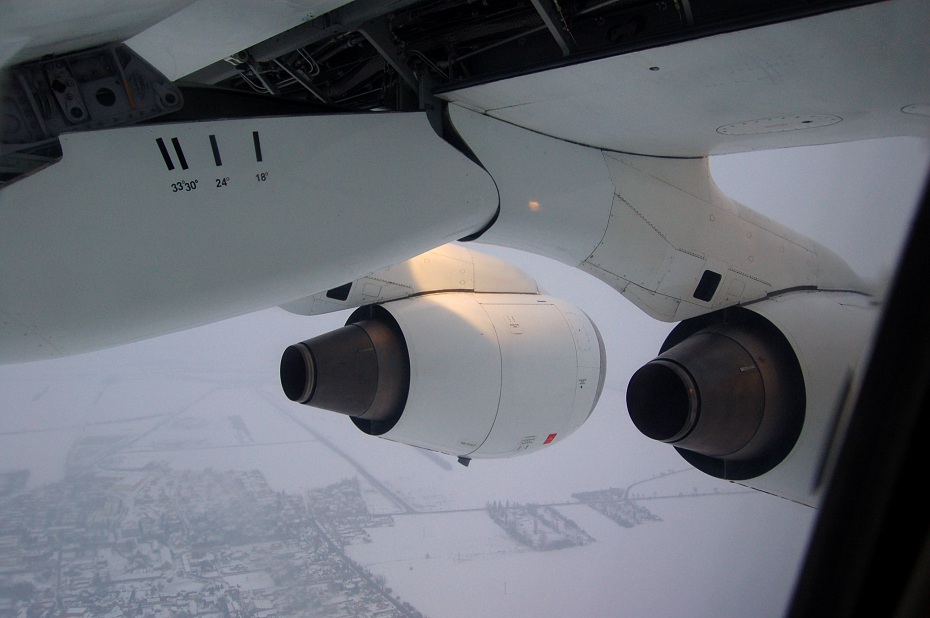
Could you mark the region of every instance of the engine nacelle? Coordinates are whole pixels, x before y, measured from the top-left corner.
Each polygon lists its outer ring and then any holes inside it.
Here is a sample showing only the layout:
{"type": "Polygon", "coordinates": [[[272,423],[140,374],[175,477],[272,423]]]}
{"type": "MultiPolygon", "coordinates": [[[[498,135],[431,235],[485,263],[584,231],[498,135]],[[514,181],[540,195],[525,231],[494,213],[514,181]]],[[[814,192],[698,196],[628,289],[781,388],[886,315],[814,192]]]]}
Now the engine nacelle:
{"type": "Polygon", "coordinates": [[[290,346],[281,359],[281,380],[286,395],[294,401],[347,414],[362,432],[467,459],[511,456],[535,451],[572,433],[589,417],[600,395],[606,369],[605,347],[597,328],[582,311],[562,301],[534,294],[440,293],[358,308],[339,330],[290,346]]]}
{"type": "Polygon", "coordinates": [[[873,301],[860,294],[806,291],[787,294],[745,307],[734,308],[681,322],[666,339],[658,357],[638,370],[631,378],[627,393],[627,405],[632,420],[645,436],[674,445],[683,458],[703,472],[719,478],[732,480],[810,505],[817,504],[818,487],[842,408],[876,315],[873,301]]]}

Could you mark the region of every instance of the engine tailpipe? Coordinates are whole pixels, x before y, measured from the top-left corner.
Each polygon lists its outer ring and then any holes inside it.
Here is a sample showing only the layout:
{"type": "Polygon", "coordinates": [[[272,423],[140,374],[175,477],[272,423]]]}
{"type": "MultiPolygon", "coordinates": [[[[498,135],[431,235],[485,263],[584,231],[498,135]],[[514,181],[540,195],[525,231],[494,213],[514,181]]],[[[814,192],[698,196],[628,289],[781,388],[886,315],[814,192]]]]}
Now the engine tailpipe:
{"type": "Polygon", "coordinates": [[[375,424],[392,426],[399,417],[405,405],[410,383],[410,363],[406,344],[398,326],[387,312],[373,307],[369,317],[352,315],[356,320],[339,329],[290,346],[283,353],[280,365],[281,384],[285,394],[290,400],[307,405],[333,411],[375,424]]]}
{"type": "Polygon", "coordinates": [[[804,424],[804,385],[800,367],[790,346],[781,333],[765,320],[759,318],[736,323],[711,325],[680,339],[673,331],[661,354],[638,370],[631,379],[627,391],[627,405],[632,422],[647,437],[673,445],[693,465],[713,475],[730,479],[750,478],[774,467],[790,452],[804,424]]]}

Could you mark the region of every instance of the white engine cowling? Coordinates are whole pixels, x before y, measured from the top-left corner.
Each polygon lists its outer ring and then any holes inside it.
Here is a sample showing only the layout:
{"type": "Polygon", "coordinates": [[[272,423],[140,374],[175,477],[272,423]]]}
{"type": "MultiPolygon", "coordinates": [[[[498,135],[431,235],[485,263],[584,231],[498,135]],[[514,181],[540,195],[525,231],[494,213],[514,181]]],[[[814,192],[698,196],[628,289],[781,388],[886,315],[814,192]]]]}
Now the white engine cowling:
{"type": "Polygon", "coordinates": [[[532,452],[572,434],[589,417],[600,395],[606,369],[604,344],[595,326],[582,311],[560,300],[533,294],[440,293],[356,309],[342,329],[290,346],[282,356],[281,377],[285,394],[294,401],[347,414],[360,429],[372,435],[468,459],[505,457],[532,452]]]}

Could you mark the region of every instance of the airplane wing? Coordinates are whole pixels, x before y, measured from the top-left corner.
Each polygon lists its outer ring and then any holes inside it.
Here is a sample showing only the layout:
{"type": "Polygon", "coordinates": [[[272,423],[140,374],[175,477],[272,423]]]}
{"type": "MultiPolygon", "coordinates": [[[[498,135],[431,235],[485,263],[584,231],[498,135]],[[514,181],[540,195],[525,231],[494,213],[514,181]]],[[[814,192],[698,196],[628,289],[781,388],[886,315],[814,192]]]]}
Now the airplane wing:
{"type": "MultiPolygon", "coordinates": [[[[175,57],[206,58],[202,53],[177,52],[179,41],[165,38],[161,25],[133,37],[129,44],[175,79],[336,103],[356,109],[419,109],[422,84],[428,84],[431,96],[545,135],[604,149],[657,156],[687,157],[905,135],[928,135],[927,61],[930,45],[924,37],[930,18],[919,0],[884,2],[586,2],[558,3],[542,1],[480,4],[461,2],[399,2],[374,12],[371,3],[353,2],[272,37],[228,52],[202,67],[178,66],[175,57]]],[[[203,23],[198,2],[164,23],[203,23]]],[[[226,22],[236,20],[235,11],[224,11],[226,22]]],[[[190,47],[203,37],[184,36],[190,47]]]]}
{"type": "Polygon", "coordinates": [[[444,244],[479,239],[552,257],[598,277],[656,319],[678,323],[657,358],[634,375],[627,398],[633,420],[645,435],[671,444],[702,471],[809,504],[818,504],[835,445],[843,434],[842,404],[857,385],[857,367],[878,310],[867,285],[832,251],[727,197],[710,178],[708,155],[896,136],[930,137],[930,10],[922,0],[731,3],[714,0],[569,2],[337,1],[278,6],[258,16],[236,3],[165,1],[138,13],[95,2],[57,15],[52,2],[11,8],[3,33],[3,141],[0,195],[0,353],[4,362],[20,362],[99,349],[273,306],[308,315],[336,309],[356,308],[345,329],[288,347],[280,371],[290,399],[347,413],[364,432],[469,459],[523,454],[560,440],[584,422],[596,403],[606,360],[598,329],[576,308],[542,294],[520,274],[444,244]],[[434,412],[456,395],[441,420],[434,412]],[[467,394],[485,393],[479,406],[467,394]]]}
{"type": "Polygon", "coordinates": [[[1,33],[0,64],[10,66],[50,55],[124,40],[171,81],[226,87],[280,97],[338,104],[342,109],[422,110],[421,92],[543,134],[606,149],[658,156],[695,156],[906,135],[928,136],[926,60],[930,50],[924,36],[930,20],[920,0],[727,3],[713,0],[666,3],[631,1],[553,3],[547,0],[490,3],[401,1],[388,4],[367,1],[329,0],[296,4],[274,3],[257,15],[246,3],[205,0],[166,0],[146,3],[121,3],[117,12],[106,2],[83,3],[63,14],[51,3],[11,4],[1,33]]]}

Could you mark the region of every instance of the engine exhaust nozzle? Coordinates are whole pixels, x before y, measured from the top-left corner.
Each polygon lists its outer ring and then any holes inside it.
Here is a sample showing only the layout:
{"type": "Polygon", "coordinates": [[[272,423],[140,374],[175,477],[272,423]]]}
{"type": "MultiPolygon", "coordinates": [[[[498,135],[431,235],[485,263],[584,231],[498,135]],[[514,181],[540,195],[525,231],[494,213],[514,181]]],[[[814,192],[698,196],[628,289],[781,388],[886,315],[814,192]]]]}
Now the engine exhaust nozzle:
{"type": "Polygon", "coordinates": [[[402,334],[387,312],[382,312],[353,322],[354,314],[347,325],[339,329],[290,346],[283,353],[280,365],[280,378],[285,395],[295,402],[344,414],[357,419],[374,422],[396,421],[405,404],[410,382],[409,354],[402,334]]]}
{"type": "Polygon", "coordinates": [[[786,456],[798,437],[804,416],[804,384],[799,365],[787,341],[774,327],[760,320],[756,323],[725,323],[708,326],[671,344],[657,357],[633,374],[627,390],[627,406],[632,422],[647,437],[673,445],[692,463],[706,461],[708,468],[719,464],[723,474],[754,474],[786,456]]]}

